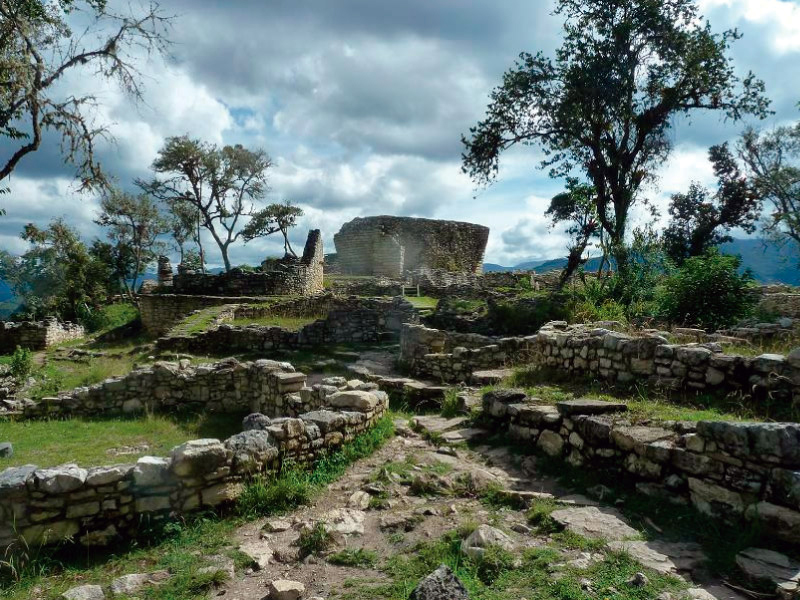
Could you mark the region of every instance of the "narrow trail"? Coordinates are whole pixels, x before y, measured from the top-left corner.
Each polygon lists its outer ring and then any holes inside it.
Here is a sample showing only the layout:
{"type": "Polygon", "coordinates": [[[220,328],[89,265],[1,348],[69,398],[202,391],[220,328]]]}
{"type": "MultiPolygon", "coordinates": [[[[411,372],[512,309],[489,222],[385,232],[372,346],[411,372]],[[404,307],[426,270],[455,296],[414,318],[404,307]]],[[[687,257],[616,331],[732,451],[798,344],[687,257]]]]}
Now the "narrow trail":
{"type": "MultiPolygon", "coordinates": [[[[450,531],[468,529],[486,523],[508,534],[517,551],[549,544],[549,535],[539,533],[527,523],[525,510],[489,507],[478,499],[481,491],[498,486],[523,499],[547,498],[559,504],[558,516],[566,527],[589,537],[628,539],[632,530],[615,508],[602,506],[596,501],[563,488],[555,479],[537,473],[535,458],[514,456],[505,448],[478,446],[473,449],[445,447],[439,448],[398,421],[398,434],[375,454],[352,465],[342,478],[328,488],[313,504],[278,518],[260,519],[238,529],[236,539],[242,549],[262,565],[230,581],[217,594],[227,600],[261,600],[268,595],[271,580],[292,580],[305,585],[304,598],[334,599],[344,596],[368,598],[369,586],[389,583],[388,576],[379,569],[333,565],[324,557],[344,549],[362,549],[377,553],[380,561],[399,554],[409,553],[420,541],[432,541],[450,531]],[[333,546],[321,556],[311,555],[301,558],[298,543],[301,531],[321,522],[333,536],[333,546]],[[360,582],[361,595],[353,595],[354,580],[360,582]]],[[[704,557],[695,545],[664,542],[650,538],[647,542],[609,542],[627,550],[647,566],[684,577],[691,586],[690,597],[697,600],[740,600],[744,597],[707,576],[702,565],[704,557]]],[[[597,553],[562,549],[562,562],[572,566],[589,565],[603,557],[597,553]]],[[[441,418],[426,418],[428,427],[445,427],[441,418]]]]}

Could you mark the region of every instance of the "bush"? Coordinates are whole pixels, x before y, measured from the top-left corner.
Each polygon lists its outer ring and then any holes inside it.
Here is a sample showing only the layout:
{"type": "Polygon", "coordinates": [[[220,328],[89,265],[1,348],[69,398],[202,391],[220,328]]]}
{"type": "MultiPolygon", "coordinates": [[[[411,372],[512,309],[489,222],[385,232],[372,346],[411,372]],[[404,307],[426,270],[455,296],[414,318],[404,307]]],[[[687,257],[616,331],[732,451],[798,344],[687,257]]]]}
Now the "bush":
{"type": "Polygon", "coordinates": [[[749,270],[739,273],[741,262],[739,257],[720,254],[716,249],[705,255],[687,259],[679,269],[665,279],[659,290],[657,301],[659,316],[675,324],[698,326],[710,330],[729,326],[752,313],[757,300],[753,292],[754,280],[749,270]]]}
{"type": "Polygon", "coordinates": [[[301,558],[303,558],[323,552],[332,546],[334,542],[333,537],[327,530],[323,523],[317,522],[313,527],[307,528],[302,530],[298,539],[298,543],[301,558]]]}
{"type": "Polygon", "coordinates": [[[32,352],[28,349],[17,346],[11,358],[10,365],[10,370],[11,374],[18,382],[23,383],[26,378],[30,375],[33,369],[33,357],[32,352]]]}

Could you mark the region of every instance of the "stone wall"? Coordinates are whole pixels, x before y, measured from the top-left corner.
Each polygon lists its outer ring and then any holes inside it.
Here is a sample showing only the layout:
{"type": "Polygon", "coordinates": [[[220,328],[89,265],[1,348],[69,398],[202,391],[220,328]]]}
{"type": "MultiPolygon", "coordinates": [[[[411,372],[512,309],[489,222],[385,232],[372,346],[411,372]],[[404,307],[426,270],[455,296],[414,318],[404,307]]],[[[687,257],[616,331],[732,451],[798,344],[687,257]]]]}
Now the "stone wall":
{"type": "Polygon", "coordinates": [[[629,384],[640,381],[657,387],[679,389],[738,391],[755,398],[769,397],[771,401],[790,406],[800,404],[800,347],[787,356],[766,354],[756,357],[748,357],[724,354],[718,344],[669,344],[666,339],[657,335],[630,336],[603,328],[583,325],[569,326],[562,322],[553,322],[544,327],[535,335],[516,338],[489,338],[472,334],[455,334],[413,325],[405,325],[401,334],[401,362],[414,374],[444,381],[467,381],[475,370],[522,363],[537,367],[545,367],[579,376],[591,376],[613,383],[629,384]]]}
{"type": "Polygon", "coordinates": [[[55,344],[84,337],[85,333],[83,326],[67,322],[62,324],[52,317],[43,321],[29,322],[0,322],[0,354],[8,354],[13,353],[17,346],[34,350],[42,350],[55,344]]]}
{"type": "Polygon", "coordinates": [[[337,253],[337,260],[342,272],[348,274],[385,276],[396,279],[401,278],[405,272],[420,268],[442,269],[455,272],[478,273],[482,270],[483,258],[490,230],[483,226],[462,222],[387,216],[375,217],[357,218],[345,224],[334,237],[337,253]]]}
{"type": "Polygon", "coordinates": [[[772,292],[767,288],[762,296],[758,306],[762,310],[769,313],[773,313],[779,316],[795,318],[800,318],[800,292],[796,287],[790,291],[772,292]]]}
{"type": "Polygon", "coordinates": [[[248,417],[244,422],[250,429],[222,441],[211,439],[194,440],[173,448],[169,457],[142,457],[136,463],[90,468],[83,468],[73,464],[50,468],[38,468],[32,465],[7,469],[0,474],[0,549],[20,545],[19,535],[32,547],[40,543],[53,544],[70,538],[85,545],[106,545],[118,539],[135,536],[150,522],[169,516],[174,517],[194,511],[212,508],[233,501],[242,491],[246,481],[255,475],[275,473],[284,461],[309,463],[321,453],[333,451],[371,427],[385,413],[388,403],[386,395],[380,391],[340,389],[334,385],[324,385],[326,409],[303,413],[297,418],[248,417]]]}
{"type": "Polygon", "coordinates": [[[632,425],[619,410],[624,410],[624,405],[580,400],[568,401],[549,406],[528,402],[524,393],[517,390],[499,390],[485,395],[483,402],[484,414],[513,439],[556,458],[561,458],[576,466],[590,467],[598,473],[608,473],[609,481],[619,482],[621,475],[633,481],[641,493],[662,497],[667,501],[692,504],[702,513],[732,521],[757,520],[766,531],[791,544],[800,545],[800,423],[721,422],[709,421],[651,423],[647,425],[632,425]]]}
{"type": "MultiPolygon", "coordinates": [[[[417,316],[411,304],[403,298],[384,299],[378,298],[341,298],[325,295],[317,300],[309,299],[296,305],[306,309],[299,314],[319,314],[311,311],[310,303],[325,302],[327,316],[294,331],[275,326],[238,326],[226,323],[206,331],[190,335],[179,335],[161,338],[157,344],[160,349],[191,353],[248,352],[272,351],[305,348],[317,348],[324,344],[378,342],[397,335],[404,323],[417,322],[417,316]]],[[[278,306],[261,309],[255,309],[244,306],[233,310],[233,315],[262,316],[253,314],[253,310],[275,311],[275,314],[284,314],[278,306]]]]}
{"type": "Polygon", "coordinates": [[[324,258],[321,233],[318,229],[309,232],[302,258],[288,256],[276,261],[266,261],[262,266],[262,271],[249,272],[236,269],[216,275],[191,272],[175,274],[172,281],[172,290],[175,294],[188,295],[226,296],[234,297],[241,296],[304,295],[317,294],[323,292],[323,266],[324,258]]]}
{"type": "Polygon", "coordinates": [[[74,415],[89,416],[139,413],[143,411],[162,413],[195,413],[218,412],[232,413],[261,412],[270,416],[293,416],[319,407],[321,399],[308,393],[300,397],[299,392],[305,387],[306,375],[294,371],[291,364],[266,360],[243,362],[230,358],[217,363],[192,366],[187,360],[180,363],[159,362],[154,365],[137,369],[122,377],[112,378],[91,386],[79,388],[34,403],[29,401],[22,405],[23,415],[27,417],[74,415]]]}

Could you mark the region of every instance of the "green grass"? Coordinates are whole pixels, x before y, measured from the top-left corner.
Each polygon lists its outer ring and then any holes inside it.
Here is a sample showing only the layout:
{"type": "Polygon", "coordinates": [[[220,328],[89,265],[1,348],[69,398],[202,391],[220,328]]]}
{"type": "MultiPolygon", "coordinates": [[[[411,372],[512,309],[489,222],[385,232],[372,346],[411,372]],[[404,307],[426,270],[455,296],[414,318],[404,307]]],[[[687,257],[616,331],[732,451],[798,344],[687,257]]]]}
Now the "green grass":
{"type": "Polygon", "coordinates": [[[374,568],[378,562],[378,556],[375,551],[367,550],[360,548],[356,549],[348,548],[332,554],[327,557],[327,561],[332,564],[343,566],[367,568],[374,568]]]}
{"type": "Polygon", "coordinates": [[[458,390],[454,388],[450,388],[445,393],[442,403],[440,415],[446,418],[453,418],[458,416],[459,412],[458,390]]]}
{"type": "Polygon", "coordinates": [[[267,478],[257,478],[248,484],[238,500],[238,510],[241,515],[250,518],[286,513],[300,505],[307,505],[320,493],[325,486],[339,478],[350,464],[375,452],[394,434],[393,416],[389,415],[381,419],[368,431],[358,436],[339,451],[319,459],[311,472],[298,466],[287,464],[276,476],[267,478]]]}
{"type": "Polygon", "coordinates": [[[142,455],[166,455],[171,448],[188,440],[206,437],[223,439],[241,431],[241,415],[221,415],[210,414],[182,418],[148,415],[133,419],[87,419],[0,421],[0,440],[13,442],[14,454],[11,458],[0,458],[0,469],[27,464],[35,464],[41,467],[53,466],[67,462],[75,462],[82,466],[95,466],[107,464],[133,462],[142,455]],[[121,449],[127,447],[133,450],[123,455],[109,453],[109,449],[121,449]]]}
{"type": "Polygon", "coordinates": [[[45,365],[34,369],[32,376],[36,379],[36,383],[28,390],[26,395],[32,399],[38,400],[44,397],[56,395],[59,391],[67,391],[78,387],[89,386],[109,378],[128,374],[140,360],[135,356],[124,355],[112,356],[97,357],[90,360],[48,360],[45,365]]]}
{"type": "Polygon", "coordinates": [[[784,339],[774,339],[766,341],[757,341],[747,344],[727,344],[722,346],[724,354],[754,357],[764,354],[774,354],[787,355],[795,348],[800,347],[800,332],[796,332],[791,337],[784,339]]]}
{"type": "MultiPolygon", "coordinates": [[[[112,579],[125,574],[167,569],[173,575],[166,583],[149,589],[142,596],[148,600],[198,600],[207,598],[212,587],[222,579],[219,572],[202,575],[198,570],[210,564],[206,557],[213,555],[231,556],[239,570],[248,565],[245,557],[232,547],[234,531],[246,517],[274,513],[269,507],[253,501],[269,500],[262,492],[254,495],[250,485],[251,492],[241,497],[236,504],[239,517],[220,518],[214,515],[192,517],[184,521],[175,521],[150,529],[147,522],[140,523],[141,538],[132,542],[128,547],[77,552],[75,547],[32,549],[20,560],[15,561],[16,572],[0,567],[0,597],[4,600],[26,600],[34,596],[42,600],[56,600],[66,590],[74,586],[88,584],[108,585],[112,579]]],[[[308,498],[339,477],[353,461],[364,458],[382,446],[393,434],[393,414],[381,419],[372,429],[359,435],[336,452],[317,462],[314,468],[304,472],[303,479],[309,491],[308,498]]],[[[299,473],[300,469],[287,469],[276,479],[280,480],[289,471],[299,473]]],[[[280,508],[287,510],[298,507],[287,502],[280,508]]],[[[280,497],[279,492],[273,492],[270,497],[280,497]]]]}
{"type": "Polygon", "coordinates": [[[389,600],[406,600],[419,581],[442,564],[449,566],[465,586],[472,600],[518,600],[523,597],[541,600],[583,600],[589,598],[607,598],[617,600],[642,600],[654,598],[663,592],[678,593],[687,587],[685,583],[673,577],[661,575],[645,568],[626,554],[604,551],[602,560],[586,570],[567,567],[560,568],[561,576],[557,578],[553,576],[555,565],[563,560],[557,546],[527,549],[517,554],[497,548],[489,548],[481,560],[471,560],[460,552],[461,538],[458,532],[450,532],[437,540],[418,544],[408,550],[390,557],[380,568],[390,580],[387,584],[371,580],[348,580],[344,591],[337,597],[343,600],[364,600],[378,598],[389,600]],[[636,587],[628,583],[632,576],[643,570],[650,581],[644,587],[636,587]],[[590,594],[580,586],[583,579],[592,581],[593,590],[590,594]]]}
{"type": "MultiPolygon", "coordinates": [[[[727,395],[686,391],[663,391],[641,386],[617,387],[606,385],[596,380],[574,376],[545,369],[537,370],[522,367],[515,370],[515,374],[496,387],[518,387],[524,389],[532,402],[549,405],[576,398],[592,398],[609,401],[624,401],[628,407],[627,418],[637,422],[653,419],[694,421],[707,420],[724,420],[728,421],[773,419],[778,420],[796,420],[797,415],[791,413],[794,409],[786,403],[771,402],[766,400],[757,403],[745,401],[740,395],[734,394],[727,395]]],[[[484,392],[495,388],[486,386],[484,392]]]]}
{"type": "Polygon", "coordinates": [[[414,297],[416,296],[406,296],[405,299],[409,301],[415,309],[424,309],[433,310],[437,307],[439,300],[436,298],[424,296],[414,297]]]}
{"type": "Polygon", "coordinates": [[[334,541],[332,534],[328,532],[323,522],[317,522],[311,527],[302,530],[298,539],[299,554],[301,558],[322,553],[333,545],[334,541]]]}
{"type": "Polygon", "coordinates": [[[103,332],[115,329],[131,323],[139,318],[139,311],[137,307],[131,304],[122,302],[108,305],[103,307],[89,318],[87,324],[87,328],[93,332],[103,332]]]}
{"type": "Polygon", "coordinates": [[[324,319],[326,315],[314,315],[298,317],[275,315],[267,315],[262,317],[246,318],[235,319],[232,324],[239,327],[255,325],[256,326],[279,327],[292,331],[297,331],[306,326],[320,319],[324,319]]]}

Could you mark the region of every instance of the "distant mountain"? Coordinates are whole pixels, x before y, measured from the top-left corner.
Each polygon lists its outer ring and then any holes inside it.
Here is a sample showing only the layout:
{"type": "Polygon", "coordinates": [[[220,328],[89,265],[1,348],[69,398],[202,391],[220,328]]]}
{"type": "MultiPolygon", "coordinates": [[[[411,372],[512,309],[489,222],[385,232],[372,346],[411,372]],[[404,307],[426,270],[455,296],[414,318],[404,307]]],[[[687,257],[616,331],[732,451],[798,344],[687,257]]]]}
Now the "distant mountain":
{"type": "MultiPolygon", "coordinates": [[[[781,248],[773,244],[765,244],[759,239],[736,239],[729,243],[723,244],[720,248],[723,253],[742,256],[742,269],[749,268],[758,282],[763,283],[782,283],[792,285],[800,285],[800,268],[797,263],[798,257],[792,252],[792,248],[786,247],[781,248]]],[[[512,267],[507,267],[490,263],[484,265],[484,271],[489,272],[524,270],[535,270],[540,273],[563,269],[566,264],[566,257],[547,260],[528,261],[520,263],[512,267]]],[[[585,266],[588,271],[597,270],[600,258],[591,258],[585,266]]]]}

